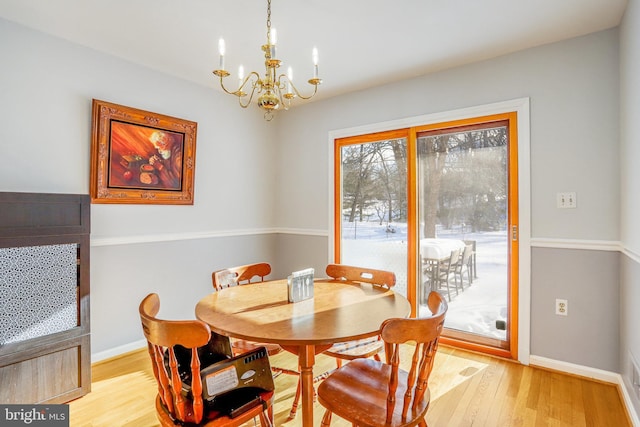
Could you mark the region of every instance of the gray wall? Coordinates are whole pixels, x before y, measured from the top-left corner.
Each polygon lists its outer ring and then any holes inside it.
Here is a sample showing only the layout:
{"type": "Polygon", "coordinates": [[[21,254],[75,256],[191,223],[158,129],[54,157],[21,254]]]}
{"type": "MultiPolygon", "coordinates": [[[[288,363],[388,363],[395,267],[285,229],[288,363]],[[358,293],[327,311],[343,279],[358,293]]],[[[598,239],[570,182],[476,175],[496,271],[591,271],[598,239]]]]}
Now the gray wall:
{"type": "Polygon", "coordinates": [[[212,271],[243,263],[266,261],[275,264],[275,235],[236,236],[102,246],[92,246],[91,251],[91,318],[92,354],[141,340],[137,305],[150,292],[157,292],[161,299],[161,316],[165,318],[182,319],[194,318],[194,307],[201,297],[213,291],[211,277],[212,271]]]}
{"type": "Polygon", "coordinates": [[[631,358],[635,359],[640,369],[640,309],[640,169],[637,164],[640,159],[640,80],[640,17],[640,5],[638,1],[629,1],[620,32],[621,79],[620,86],[621,106],[620,110],[621,140],[621,191],[624,196],[621,201],[621,233],[620,237],[624,250],[621,263],[620,302],[620,322],[621,326],[620,343],[620,370],[635,407],[636,413],[640,414],[640,401],[631,386],[631,358]]]}
{"type": "Polygon", "coordinates": [[[531,316],[531,353],[576,364],[617,372],[618,362],[619,334],[611,332],[618,330],[619,318],[612,314],[611,309],[618,306],[619,292],[619,253],[606,251],[536,248],[532,251],[532,289],[531,304],[534,309],[531,316]],[[554,305],[555,297],[569,300],[567,317],[555,315],[554,305]]]}

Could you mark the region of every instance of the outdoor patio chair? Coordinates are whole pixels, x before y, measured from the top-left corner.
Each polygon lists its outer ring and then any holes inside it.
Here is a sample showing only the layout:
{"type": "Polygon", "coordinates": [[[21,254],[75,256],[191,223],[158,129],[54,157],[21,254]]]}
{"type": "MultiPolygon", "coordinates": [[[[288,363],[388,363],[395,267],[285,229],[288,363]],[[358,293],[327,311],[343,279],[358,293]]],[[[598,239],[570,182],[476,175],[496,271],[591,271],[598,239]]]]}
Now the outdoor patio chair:
{"type": "Polygon", "coordinates": [[[472,278],[477,278],[477,241],[475,240],[464,240],[465,245],[471,245],[472,249],[472,253],[469,262],[470,269],[472,273],[472,278]]]}
{"type": "Polygon", "coordinates": [[[468,285],[470,286],[473,280],[471,272],[472,245],[466,245],[463,251],[461,256],[459,256],[457,264],[455,266],[455,276],[456,286],[458,278],[460,279],[460,285],[462,290],[464,290],[464,279],[463,281],[465,270],[466,272],[468,285]]]}
{"type": "Polygon", "coordinates": [[[438,267],[438,274],[436,278],[436,286],[438,289],[442,289],[443,285],[446,286],[448,301],[451,301],[450,282],[451,276],[453,276],[456,295],[458,294],[457,280],[455,274],[455,268],[457,264],[460,257],[460,249],[453,249],[451,253],[450,257],[440,263],[438,267]]]}

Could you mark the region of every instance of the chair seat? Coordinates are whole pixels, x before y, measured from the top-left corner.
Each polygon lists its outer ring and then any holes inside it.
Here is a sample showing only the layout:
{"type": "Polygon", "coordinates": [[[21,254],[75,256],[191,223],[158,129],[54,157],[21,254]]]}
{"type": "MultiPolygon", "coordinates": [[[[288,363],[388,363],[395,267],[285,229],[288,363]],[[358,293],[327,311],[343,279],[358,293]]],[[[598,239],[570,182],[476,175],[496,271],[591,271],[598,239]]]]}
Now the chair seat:
{"type": "Polygon", "coordinates": [[[416,420],[421,420],[426,415],[430,398],[429,389],[425,393],[423,399],[413,408],[409,407],[408,419],[414,421],[410,423],[402,419],[402,413],[404,394],[407,387],[408,372],[399,369],[398,387],[396,393],[396,403],[391,423],[386,423],[387,391],[386,387],[380,387],[381,384],[388,384],[392,366],[370,359],[363,359],[359,358],[349,363],[337,370],[321,383],[318,388],[318,400],[325,408],[348,421],[358,425],[394,427],[416,425],[416,420]]]}
{"type": "Polygon", "coordinates": [[[239,339],[232,339],[232,347],[234,354],[241,354],[250,351],[252,351],[260,347],[265,347],[269,356],[275,355],[283,351],[282,347],[280,345],[271,343],[260,343],[239,339]]]}
{"type": "Polygon", "coordinates": [[[377,354],[383,349],[384,343],[377,337],[369,338],[334,344],[334,345],[323,353],[330,356],[348,360],[353,360],[359,358],[368,358],[377,354]]]}

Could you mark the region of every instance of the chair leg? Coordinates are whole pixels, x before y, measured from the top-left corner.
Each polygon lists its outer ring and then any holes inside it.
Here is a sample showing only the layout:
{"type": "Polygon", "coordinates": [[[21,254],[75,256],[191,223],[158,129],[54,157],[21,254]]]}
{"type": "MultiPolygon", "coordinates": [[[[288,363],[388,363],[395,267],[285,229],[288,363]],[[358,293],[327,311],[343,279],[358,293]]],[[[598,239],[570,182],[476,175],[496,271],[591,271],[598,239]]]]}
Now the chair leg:
{"type": "Polygon", "coordinates": [[[332,412],[328,410],[326,410],[321,422],[321,427],[329,427],[331,422],[332,414],[332,412]]]}
{"type": "Polygon", "coordinates": [[[260,423],[261,427],[273,427],[272,412],[272,407],[270,407],[269,410],[272,414],[270,415],[265,414],[265,410],[260,413],[260,423]]]}
{"type": "Polygon", "coordinates": [[[275,378],[281,374],[284,374],[296,376],[300,374],[298,373],[300,372],[292,370],[279,367],[275,366],[272,366],[271,368],[273,375],[274,379],[275,378]]]}
{"type": "Polygon", "coordinates": [[[449,282],[448,277],[446,280],[446,284],[448,299],[449,302],[451,302],[451,298],[449,282]]]}
{"type": "Polygon", "coordinates": [[[458,284],[457,276],[454,271],[454,284],[456,291],[456,295],[459,295],[458,291],[458,287],[457,282],[458,284]]]}
{"type": "Polygon", "coordinates": [[[301,395],[301,380],[299,377],[297,384],[297,386],[296,391],[291,410],[289,415],[289,419],[294,419],[296,415],[297,409],[301,395]]]}

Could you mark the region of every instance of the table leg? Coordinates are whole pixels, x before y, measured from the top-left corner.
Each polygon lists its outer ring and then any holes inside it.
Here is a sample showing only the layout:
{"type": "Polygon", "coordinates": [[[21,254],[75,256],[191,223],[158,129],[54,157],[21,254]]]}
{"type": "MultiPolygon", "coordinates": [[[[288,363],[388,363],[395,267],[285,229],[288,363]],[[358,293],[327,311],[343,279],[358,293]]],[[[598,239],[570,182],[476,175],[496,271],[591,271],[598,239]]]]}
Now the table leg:
{"type": "Polygon", "coordinates": [[[299,353],[299,361],[301,381],[302,417],[302,421],[303,427],[313,427],[313,401],[314,397],[313,378],[313,368],[315,361],[315,345],[306,345],[304,346],[300,346],[299,353]]]}

